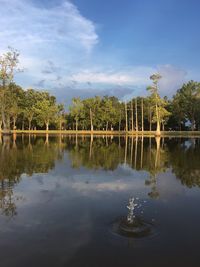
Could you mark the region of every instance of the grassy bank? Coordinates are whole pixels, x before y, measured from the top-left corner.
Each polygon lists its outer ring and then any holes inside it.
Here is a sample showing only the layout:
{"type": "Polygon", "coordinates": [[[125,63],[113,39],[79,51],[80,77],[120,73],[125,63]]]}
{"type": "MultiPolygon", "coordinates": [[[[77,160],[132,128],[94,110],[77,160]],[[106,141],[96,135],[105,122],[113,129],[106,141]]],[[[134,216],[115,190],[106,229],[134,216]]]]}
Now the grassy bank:
{"type": "MultiPolygon", "coordinates": [[[[155,136],[155,131],[143,131],[145,132],[140,131],[136,132],[137,131],[132,132],[132,131],[127,132],[123,131],[97,131],[81,130],[77,131],[69,130],[48,130],[50,131],[42,130],[15,130],[11,130],[10,133],[15,134],[34,134],[38,135],[42,134],[59,135],[57,134],[68,135],[92,135],[90,134],[97,135],[122,135],[137,136],[135,135],[142,136],[155,136]]],[[[200,131],[163,131],[165,132],[161,132],[161,136],[179,137],[200,137],[200,131]]],[[[0,131],[0,133],[4,133],[2,132],[0,131]]]]}

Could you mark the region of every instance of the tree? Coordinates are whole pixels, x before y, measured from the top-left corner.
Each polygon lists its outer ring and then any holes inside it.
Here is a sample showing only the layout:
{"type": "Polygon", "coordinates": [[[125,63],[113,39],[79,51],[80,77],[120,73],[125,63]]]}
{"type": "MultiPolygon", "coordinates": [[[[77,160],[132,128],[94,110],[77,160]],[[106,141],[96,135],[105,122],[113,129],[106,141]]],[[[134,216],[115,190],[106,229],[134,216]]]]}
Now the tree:
{"type": "Polygon", "coordinates": [[[70,109],[69,107],[71,114],[71,115],[74,119],[76,123],[76,131],[78,131],[78,125],[79,121],[83,116],[83,104],[80,98],[73,98],[72,101],[72,106],[70,106],[70,109]]]}
{"type": "Polygon", "coordinates": [[[8,117],[10,117],[12,125],[13,125],[13,130],[17,129],[16,128],[16,123],[19,116],[23,110],[24,92],[24,90],[19,86],[12,82],[13,83],[10,83],[7,89],[7,99],[6,112],[8,117]]]}
{"type": "Polygon", "coordinates": [[[58,104],[57,109],[57,119],[59,127],[59,130],[62,130],[63,125],[66,120],[65,119],[65,114],[64,105],[62,104],[58,104]]]}
{"type": "Polygon", "coordinates": [[[4,130],[8,130],[10,127],[10,121],[9,114],[7,114],[6,109],[7,100],[8,94],[8,88],[9,84],[13,81],[15,70],[16,72],[19,61],[18,59],[19,57],[19,53],[16,49],[9,48],[9,51],[5,53],[0,56],[0,98],[1,114],[3,125],[4,130]]]}
{"type": "Polygon", "coordinates": [[[99,116],[100,113],[101,99],[99,96],[95,96],[94,98],[88,98],[83,100],[83,104],[84,108],[83,109],[83,113],[84,123],[87,128],[91,127],[90,128],[90,130],[93,131],[94,129],[94,127],[98,129],[100,128],[101,124],[101,120],[99,116]]]}
{"type": "Polygon", "coordinates": [[[56,111],[57,113],[57,107],[55,101],[55,99],[44,99],[42,100],[37,102],[34,108],[34,110],[36,114],[36,118],[38,125],[43,126],[45,123],[46,127],[46,131],[50,130],[49,129],[49,125],[50,123],[55,121],[56,111]]]}
{"type": "Polygon", "coordinates": [[[173,99],[173,106],[174,110],[173,111],[179,122],[179,126],[184,120],[188,120],[191,124],[191,130],[195,130],[196,127],[199,120],[200,113],[199,112],[199,108],[200,100],[199,102],[200,88],[200,82],[190,81],[188,83],[184,84],[183,85],[177,92],[173,99]]]}
{"type": "Polygon", "coordinates": [[[15,102],[14,102],[10,110],[10,114],[13,120],[13,130],[17,129],[16,128],[16,124],[17,118],[21,111],[21,110],[17,103],[15,102]]]}
{"type": "Polygon", "coordinates": [[[160,131],[160,127],[163,120],[166,116],[169,116],[169,114],[165,108],[166,104],[166,102],[163,98],[162,100],[158,92],[158,83],[161,78],[162,78],[160,74],[154,74],[149,78],[153,81],[153,85],[147,87],[147,91],[148,89],[151,93],[151,97],[150,95],[152,105],[153,117],[153,122],[156,122],[157,125],[156,130],[156,136],[160,136],[161,132],[160,131]]]}
{"type": "Polygon", "coordinates": [[[173,98],[172,102],[170,106],[170,110],[172,114],[171,119],[172,123],[172,127],[176,129],[177,127],[180,131],[182,130],[182,126],[184,126],[186,121],[185,107],[183,98],[182,97],[178,91],[175,96],[173,98]]]}
{"type": "Polygon", "coordinates": [[[35,106],[38,101],[42,100],[42,93],[41,93],[37,91],[32,89],[28,89],[25,93],[24,106],[23,113],[24,111],[24,118],[28,120],[28,130],[31,130],[32,124],[33,118],[34,120],[35,110],[35,106]]]}
{"type": "Polygon", "coordinates": [[[114,97],[105,96],[101,99],[100,108],[98,114],[100,121],[100,123],[101,127],[106,128],[106,132],[108,130],[109,124],[112,131],[113,126],[117,124],[119,122],[120,112],[120,104],[118,98],[114,97]]]}

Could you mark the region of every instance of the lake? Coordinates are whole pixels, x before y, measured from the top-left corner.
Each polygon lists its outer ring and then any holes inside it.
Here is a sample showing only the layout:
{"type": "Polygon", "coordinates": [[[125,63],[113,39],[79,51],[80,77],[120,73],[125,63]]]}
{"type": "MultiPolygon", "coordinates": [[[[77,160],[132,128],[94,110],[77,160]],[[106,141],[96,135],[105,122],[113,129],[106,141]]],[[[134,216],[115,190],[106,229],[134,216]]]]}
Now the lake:
{"type": "Polygon", "coordinates": [[[169,266],[173,267],[200,266],[199,248],[200,240],[200,139],[178,138],[109,137],[71,136],[30,136],[20,135],[13,138],[0,139],[0,267],[43,267],[47,266],[90,267],[169,266]],[[123,235],[115,229],[116,224],[122,217],[126,217],[128,212],[127,206],[130,197],[136,197],[139,205],[135,211],[136,216],[142,218],[151,225],[151,232],[148,236],[136,237],[123,235]]]}

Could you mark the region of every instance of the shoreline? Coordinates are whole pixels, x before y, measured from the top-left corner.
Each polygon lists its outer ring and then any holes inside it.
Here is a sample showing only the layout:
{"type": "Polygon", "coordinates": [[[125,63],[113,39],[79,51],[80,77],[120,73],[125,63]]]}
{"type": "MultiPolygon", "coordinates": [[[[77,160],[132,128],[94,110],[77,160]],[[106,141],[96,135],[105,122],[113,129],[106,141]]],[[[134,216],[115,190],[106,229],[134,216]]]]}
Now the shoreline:
{"type": "MultiPolygon", "coordinates": [[[[129,132],[123,131],[106,131],[96,130],[92,131],[88,130],[77,130],[79,131],[73,130],[47,130],[49,131],[43,130],[10,130],[9,133],[7,131],[6,134],[28,134],[39,135],[43,134],[56,135],[62,134],[63,135],[81,135],[108,136],[132,136],[155,137],[156,135],[156,131],[137,131],[139,132],[133,131],[127,131],[129,132]]],[[[161,131],[161,133],[160,137],[200,137],[200,131],[161,131]]],[[[0,134],[4,135],[4,132],[0,130],[0,134]]]]}

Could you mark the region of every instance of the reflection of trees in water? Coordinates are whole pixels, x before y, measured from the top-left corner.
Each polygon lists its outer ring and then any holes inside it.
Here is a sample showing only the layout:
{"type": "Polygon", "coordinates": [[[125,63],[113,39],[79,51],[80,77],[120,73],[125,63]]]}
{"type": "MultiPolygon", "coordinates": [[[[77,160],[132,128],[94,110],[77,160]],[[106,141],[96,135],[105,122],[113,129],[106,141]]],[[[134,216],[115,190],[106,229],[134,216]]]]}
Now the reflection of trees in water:
{"type": "Polygon", "coordinates": [[[157,175],[164,172],[171,167],[178,178],[185,184],[189,186],[199,185],[200,167],[199,165],[200,155],[199,139],[196,140],[188,147],[183,146],[187,140],[179,138],[175,139],[153,138],[155,137],[145,138],[139,136],[127,137],[116,137],[112,138],[108,137],[101,138],[93,137],[78,137],[72,136],[71,139],[66,138],[67,142],[66,148],[68,149],[70,159],[74,168],[78,168],[82,166],[92,169],[98,169],[113,170],[117,168],[119,164],[124,164],[138,171],[143,170],[147,171],[149,174],[149,178],[146,182],[147,185],[151,186],[151,191],[149,195],[156,198],[160,195],[157,189],[157,175]]]}
{"type": "Polygon", "coordinates": [[[12,217],[17,214],[17,208],[16,203],[21,200],[23,200],[22,196],[15,195],[13,192],[13,188],[15,184],[16,181],[8,180],[1,180],[0,183],[0,209],[3,215],[5,215],[9,217],[12,217]]]}
{"type": "Polygon", "coordinates": [[[149,173],[149,179],[145,181],[145,184],[149,186],[151,186],[151,191],[148,195],[152,198],[156,199],[159,198],[159,192],[157,186],[157,175],[160,173],[165,172],[168,167],[168,157],[167,148],[164,149],[164,144],[162,141],[162,147],[161,144],[161,138],[159,137],[157,137],[153,140],[155,140],[153,147],[152,145],[152,141],[150,137],[149,142],[149,150],[147,154],[148,154],[149,160],[148,159],[149,164],[147,165],[147,169],[146,169],[149,173]]]}
{"type": "Polygon", "coordinates": [[[112,140],[110,137],[100,138],[93,137],[95,138],[85,137],[84,139],[72,137],[69,146],[67,144],[67,148],[69,151],[69,156],[72,162],[74,168],[82,166],[92,169],[98,169],[113,170],[117,168],[119,164],[124,164],[138,171],[143,170],[147,171],[149,174],[149,179],[145,181],[146,185],[150,186],[151,190],[148,195],[153,198],[158,198],[159,194],[157,184],[157,178],[159,173],[165,172],[168,168],[172,167],[173,170],[178,178],[181,179],[182,183],[188,186],[200,185],[200,168],[199,164],[200,160],[200,153],[199,140],[195,140],[189,147],[184,146],[185,142],[187,143],[187,139],[166,139],[158,137],[145,138],[140,136],[135,136],[131,137],[125,136],[127,137],[114,137],[112,140]]]}
{"type": "Polygon", "coordinates": [[[44,137],[36,138],[29,139],[29,137],[23,138],[20,141],[19,138],[14,142],[10,140],[3,143],[0,147],[0,179],[18,179],[22,173],[27,173],[25,174],[31,175],[34,173],[45,173],[54,168],[55,160],[62,158],[63,147],[60,151],[58,144],[57,139],[53,139],[50,143],[46,144],[46,140],[44,137]]]}
{"type": "Polygon", "coordinates": [[[54,168],[55,161],[62,158],[63,149],[62,144],[60,146],[58,139],[52,140],[49,144],[45,137],[35,138],[32,136],[23,136],[16,138],[16,136],[11,137],[6,135],[4,138],[1,138],[0,147],[0,208],[2,212],[6,215],[12,216],[16,214],[16,202],[21,199],[20,196],[14,195],[13,191],[14,185],[20,181],[21,174],[24,173],[28,175],[32,175],[34,173],[45,173],[54,168]]]}
{"type": "Polygon", "coordinates": [[[16,203],[20,198],[13,193],[13,187],[19,182],[22,173],[29,175],[36,173],[45,173],[54,168],[56,160],[61,160],[66,149],[73,168],[79,168],[82,166],[91,169],[115,170],[119,165],[124,164],[138,171],[143,170],[149,173],[149,179],[144,182],[150,187],[149,197],[158,198],[159,194],[157,186],[157,177],[159,173],[165,172],[167,168],[171,167],[176,176],[181,182],[189,187],[196,186],[200,186],[200,140],[196,139],[188,141],[185,139],[179,139],[147,138],[136,136],[131,137],[125,136],[112,137],[108,136],[101,137],[89,136],[68,136],[64,137],[61,135],[53,137],[45,136],[40,137],[32,135],[26,136],[13,136],[13,138],[5,137],[4,139],[0,136],[0,208],[4,214],[11,216],[16,213],[16,203]]]}
{"type": "Polygon", "coordinates": [[[200,187],[200,139],[191,139],[185,142],[185,140],[178,139],[176,140],[172,140],[170,144],[169,143],[170,149],[170,159],[172,167],[172,170],[175,174],[177,178],[181,180],[181,183],[185,185],[190,188],[196,186],[200,187]]]}
{"type": "Polygon", "coordinates": [[[146,170],[150,175],[150,179],[145,182],[145,184],[151,186],[151,191],[148,195],[153,198],[157,198],[159,195],[157,188],[157,174],[165,171],[168,166],[168,154],[163,142],[161,143],[161,138],[146,138],[137,136],[131,137],[126,136],[124,137],[115,137],[112,139],[107,137],[103,138],[98,138],[88,137],[83,140],[75,138],[71,139],[70,143],[69,156],[73,167],[76,168],[83,166],[90,169],[98,169],[113,170],[117,168],[119,164],[124,164],[130,167],[139,171],[142,170],[146,170]]]}
{"type": "Polygon", "coordinates": [[[70,145],[66,147],[68,147],[69,153],[69,157],[72,163],[72,167],[77,168],[83,166],[90,169],[98,169],[113,170],[117,168],[120,163],[123,163],[124,155],[124,149],[116,141],[109,138],[94,138],[92,135],[91,137],[87,137],[83,139],[79,138],[77,144],[74,139],[70,139],[70,145]]]}

